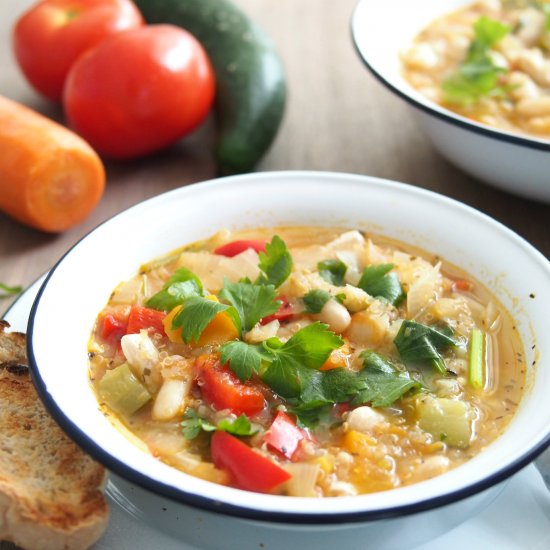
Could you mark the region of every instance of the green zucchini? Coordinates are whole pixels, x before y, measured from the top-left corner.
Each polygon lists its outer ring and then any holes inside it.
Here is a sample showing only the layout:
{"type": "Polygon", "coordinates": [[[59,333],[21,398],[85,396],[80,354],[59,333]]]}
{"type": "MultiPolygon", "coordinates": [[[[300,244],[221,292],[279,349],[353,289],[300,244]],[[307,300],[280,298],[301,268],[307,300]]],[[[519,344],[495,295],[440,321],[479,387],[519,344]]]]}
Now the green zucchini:
{"type": "Polygon", "coordinates": [[[135,0],[147,23],[170,23],[181,27],[193,34],[203,45],[212,62],[217,80],[216,112],[218,123],[218,136],[215,153],[220,173],[226,175],[251,171],[270,146],[276,134],[283,116],[286,94],[285,78],[281,62],[271,42],[264,32],[236,7],[227,0],[135,0]]]}

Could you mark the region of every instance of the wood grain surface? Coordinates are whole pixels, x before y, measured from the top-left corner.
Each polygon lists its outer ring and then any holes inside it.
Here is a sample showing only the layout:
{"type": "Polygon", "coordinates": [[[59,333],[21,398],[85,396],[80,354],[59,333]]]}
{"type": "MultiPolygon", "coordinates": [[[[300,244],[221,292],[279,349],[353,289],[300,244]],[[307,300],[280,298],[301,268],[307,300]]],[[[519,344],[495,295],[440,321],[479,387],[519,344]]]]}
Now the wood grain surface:
{"type": "MultiPolygon", "coordinates": [[[[431,189],[469,204],[490,215],[519,233],[548,257],[550,253],[550,206],[529,201],[492,189],[456,169],[438,154],[422,134],[405,104],[381,86],[367,71],[356,54],[351,40],[350,19],[356,0],[234,0],[271,35],[283,59],[288,76],[289,100],[282,127],[272,148],[258,167],[260,171],[294,169],[340,171],[384,177],[431,189]]],[[[100,222],[133,204],[167,190],[216,176],[211,151],[215,124],[209,119],[199,131],[161,154],[134,162],[107,162],[108,188],[100,205],[84,223],[60,235],[47,235],[25,227],[0,214],[0,282],[26,286],[51,267],[68,248],[100,222]]],[[[11,30],[17,17],[32,4],[31,0],[1,0],[0,5],[0,93],[25,104],[60,121],[64,121],[61,109],[38,96],[28,85],[16,65],[11,46],[11,30]]],[[[11,299],[3,299],[0,303],[0,313],[9,306],[11,299]]]]}

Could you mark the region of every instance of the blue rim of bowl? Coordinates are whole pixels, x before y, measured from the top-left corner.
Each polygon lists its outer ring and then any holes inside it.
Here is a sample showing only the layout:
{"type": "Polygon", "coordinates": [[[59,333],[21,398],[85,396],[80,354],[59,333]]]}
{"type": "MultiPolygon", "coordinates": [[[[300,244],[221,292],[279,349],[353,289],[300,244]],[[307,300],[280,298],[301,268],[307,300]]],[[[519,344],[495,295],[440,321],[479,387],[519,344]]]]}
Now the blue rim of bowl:
{"type": "MultiPolygon", "coordinates": [[[[224,502],[210,497],[186,492],[153,479],[129,466],[107,452],[75,424],[68,417],[49,394],[40,373],[32,346],[35,316],[40,300],[49,280],[67,255],[98,228],[144,203],[175,191],[176,189],[145,200],[118,213],[95,227],[75,243],[56,263],[48,273],[36,296],[32,306],[27,327],[27,355],[32,378],[38,394],[48,411],[65,433],[91,456],[109,470],[130,482],[151,492],[179,503],[217,514],[272,523],[298,525],[319,525],[368,522],[407,516],[449,505],[487,490],[504,481],[528,465],[550,446],[550,432],[538,443],[514,461],[480,481],[458,490],[412,503],[378,510],[343,512],[334,511],[329,513],[275,512],[224,502]]],[[[371,181],[392,183],[416,192],[448,201],[497,224],[521,240],[540,257],[545,258],[532,245],[491,217],[455,200],[431,191],[406,184],[380,178],[370,177],[371,181]]],[[[268,176],[276,174],[308,175],[340,177],[368,177],[333,172],[295,171],[280,171],[218,178],[209,182],[224,180],[226,185],[232,185],[230,180],[268,176]]],[[[193,183],[184,187],[195,187],[202,183],[193,183]]]]}
{"type": "Polygon", "coordinates": [[[431,105],[417,100],[393,84],[377,71],[364,55],[359,46],[356,36],[356,31],[355,24],[359,7],[363,0],[359,0],[356,5],[352,15],[350,28],[353,45],[359,57],[370,72],[381,83],[392,92],[411,105],[427,114],[461,128],[481,135],[520,146],[524,146],[533,149],[545,151],[550,151],[550,142],[547,143],[519,135],[511,134],[500,131],[489,126],[480,125],[462,118],[436,104],[431,105]]]}

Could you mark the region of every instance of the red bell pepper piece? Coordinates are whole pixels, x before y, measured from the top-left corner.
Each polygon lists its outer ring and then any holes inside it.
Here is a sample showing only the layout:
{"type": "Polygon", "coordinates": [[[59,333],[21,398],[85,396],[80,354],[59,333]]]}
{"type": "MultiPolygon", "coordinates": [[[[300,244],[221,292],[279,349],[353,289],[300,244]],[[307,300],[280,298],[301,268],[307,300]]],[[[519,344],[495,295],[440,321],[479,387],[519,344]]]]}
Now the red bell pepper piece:
{"type": "Polygon", "coordinates": [[[256,387],[242,383],[232,371],[226,366],[221,366],[219,360],[214,356],[201,356],[196,361],[195,368],[203,398],[218,410],[228,409],[236,415],[245,414],[249,416],[253,416],[261,412],[265,406],[265,399],[263,393],[256,387]]]}
{"type": "Polygon", "coordinates": [[[128,321],[118,317],[113,314],[109,313],[103,317],[100,332],[101,337],[107,342],[113,345],[119,343],[122,337],[126,334],[128,321]]]}
{"type": "Polygon", "coordinates": [[[263,325],[267,324],[273,320],[286,321],[290,320],[294,315],[293,309],[287,297],[282,295],[277,297],[277,300],[281,301],[281,304],[276,312],[261,319],[259,324],[263,325]]]}
{"type": "Polygon", "coordinates": [[[256,452],[237,438],[223,431],[215,431],[211,441],[211,453],[213,462],[215,466],[228,472],[232,479],[232,483],[238,488],[246,490],[264,493],[269,492],[282,483],[290,479],[291,475],[285,470],[267,458],[256,452]]]}
{"type": "Polygon", "coordinates": [[[309,433],[298,427],[293,419],[289,415],[279,410],[273,422],[263,439],[267,444],[269,448],[277,451],[288,459],[292,459],[293,456],[298,449],[302,441],[311,439],[309,433]]]}
{"type": "Polygon", "coordinates": [[[163,335],[165,334],[164,327],[162,322],[166,314],[163,312],[141,306],[133,305],[130,311],[126,333],[127,334],[133,334],[138,333],[143,329],[163,335]]]}
{"type": "Polygon", "coordinates": [[[228,257],[233,257],[250,248],[258,252],[265,252],[266,242],[267,241],[250,239],[251,240],[237,240],[223,245],[215,249],[214,252],[215,254],[222,255],[228,257]]]}

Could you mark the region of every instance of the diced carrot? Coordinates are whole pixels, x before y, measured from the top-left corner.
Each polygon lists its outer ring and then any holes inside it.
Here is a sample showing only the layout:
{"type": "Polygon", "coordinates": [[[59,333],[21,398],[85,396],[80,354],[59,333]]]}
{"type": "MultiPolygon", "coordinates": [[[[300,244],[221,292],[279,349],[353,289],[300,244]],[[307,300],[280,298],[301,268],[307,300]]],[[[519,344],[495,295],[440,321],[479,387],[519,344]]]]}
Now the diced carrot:
{"type": "Polygon", "coordinates": [[[46,232],[61,232],[84,220],[96,206],[102,196],[105,184],[105,172],[101,160],[91,147],[81,138],[66,128],[20,104],[0,96],[0,210],[17,221],[46,232]]]}
{"type": "Polygon", "coordinates": [[[467,280],[461,279],[456,279],[458,280],[454,280],[452,284],[452,288],[453,292],[467,292],[471,291],[473,287],[473,283],[467,280]]]}

